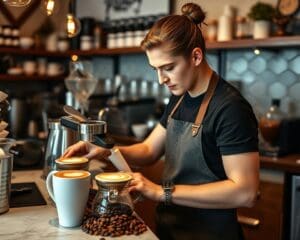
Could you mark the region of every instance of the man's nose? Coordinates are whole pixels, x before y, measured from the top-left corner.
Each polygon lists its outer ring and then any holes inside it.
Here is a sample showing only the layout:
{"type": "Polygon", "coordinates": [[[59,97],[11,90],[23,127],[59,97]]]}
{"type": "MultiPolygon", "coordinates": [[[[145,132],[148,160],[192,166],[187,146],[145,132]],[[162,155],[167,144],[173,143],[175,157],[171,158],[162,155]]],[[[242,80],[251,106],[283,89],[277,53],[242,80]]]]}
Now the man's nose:
{"type": "Polygon", "coordinates": [[[168,77],[163,74],[162,71],[159,70],[158,73],[159,84],[161,85],[167,82],[168,81],[168,77]]]}

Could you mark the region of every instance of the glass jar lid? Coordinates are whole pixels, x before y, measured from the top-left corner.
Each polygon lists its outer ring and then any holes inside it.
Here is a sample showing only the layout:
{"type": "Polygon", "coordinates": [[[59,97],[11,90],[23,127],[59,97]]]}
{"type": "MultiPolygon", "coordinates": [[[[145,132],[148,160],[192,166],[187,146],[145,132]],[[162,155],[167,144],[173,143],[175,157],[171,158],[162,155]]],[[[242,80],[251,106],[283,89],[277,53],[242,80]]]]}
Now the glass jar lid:
{"type": "Polygon", "coordinates": [[[99,182],[106,183],[121,183],[130,181],[132,178],[133,177],[129,174],[124,172],[104,172],[106,173],[101,173],[97,175],[96,175],[95,179],[99,182]]]}
{"type": "Polygon", "coordinates": [[[88,165],[89,161],[87,158],[83,157],[70,157],[72,158],[68,158],[56,159],[55,161],[57,165],[58,169],[86,169],[88,165]]]}

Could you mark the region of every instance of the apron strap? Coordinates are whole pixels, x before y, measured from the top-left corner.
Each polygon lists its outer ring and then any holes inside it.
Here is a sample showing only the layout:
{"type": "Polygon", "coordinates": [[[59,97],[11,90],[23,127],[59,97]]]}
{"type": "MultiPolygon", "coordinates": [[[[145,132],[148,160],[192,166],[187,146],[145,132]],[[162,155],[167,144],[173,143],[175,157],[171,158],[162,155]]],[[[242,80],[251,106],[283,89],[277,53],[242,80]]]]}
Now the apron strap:
{"type": "Polygon", "coordinates": [[[192,126],[192,136],[195,137],[198,133],[198,132],[203,120],[209,104],[213,95],[219,79],[216,73],[214,72],[213,72],[209,83],[208,88],[206,92],[203,100],[201,104],[195,121],[193,125],[192,126]]]}
{"type": "MultiPolygon", "coordinates": [[[[216,73],[214,72],[213,72],[209,83],[208,88],[206,92],[203,100],[201,104],[195,121],[193,125],[192,126],[192,136],[195,137],[198,133],[206,112],[211,99],[213,95],[219,79],[216,73]]],[[[182,95],[176,104],[171,112],[168,117],[168,123],[170,119],[179,106],[182,101],[184,97],[184,95],[182,95]]]]}
{"type": "Polygon", "coordinates": [[[168,118],[167,122],[169,122],[171,117],[172,117],[174,113],[177,109],[182,101],[184,97],[184,95],[182,95],[178,101],[169,115],[168,118]]]}

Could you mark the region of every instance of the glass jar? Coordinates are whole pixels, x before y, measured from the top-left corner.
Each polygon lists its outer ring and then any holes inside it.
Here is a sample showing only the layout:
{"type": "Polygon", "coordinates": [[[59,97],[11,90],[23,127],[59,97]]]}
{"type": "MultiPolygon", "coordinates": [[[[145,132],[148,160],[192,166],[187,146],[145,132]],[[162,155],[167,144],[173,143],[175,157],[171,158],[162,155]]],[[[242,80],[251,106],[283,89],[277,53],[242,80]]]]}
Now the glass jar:
{"type": "Polygon", "coordinates": [[[278,141],[279,139],[280,125],[283,118],[283,114],[280,110],[279,108],[280,104],[280,100],[278,99],[272,99],[272,101],[271,105],[268,110],[261,118],[259,122],[259,126],[260,132],[264,141],[263,144],[263,148],[262,146],[265,155],[268,155],[275,158],[279,155],[279,145],[278,141]]]}
{"type": "Polygon", "coordinates": [[[130,174],[123,172],[108,172],[104,173],[101,173],[95,176],[95,179],[98,186],[98,191],[94,199],[92,210],[95,216],[105,215],[109,215],[109,216],[126,214],[127,215],[131,215],[133,211],[133,202],[129,193],[127,187],[132,178],[130,174]]]}

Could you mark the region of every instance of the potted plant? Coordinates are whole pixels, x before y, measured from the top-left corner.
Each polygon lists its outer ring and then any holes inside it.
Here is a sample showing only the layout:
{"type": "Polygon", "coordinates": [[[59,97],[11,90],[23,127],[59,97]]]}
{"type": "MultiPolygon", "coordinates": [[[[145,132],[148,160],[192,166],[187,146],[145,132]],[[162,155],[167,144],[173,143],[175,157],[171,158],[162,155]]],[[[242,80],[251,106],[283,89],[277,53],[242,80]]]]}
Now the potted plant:
{"type": "Polygon", "coordinates": [[[253,33],[253,37],[256,39],[261,38],[265,38],[269,37],[270,34],[271,24],[272,19],[275,13],[275,10],[273,6],[269,4],[261,2],[258,2],[252,6],[249,13],[248,12],[248,17],[254,21],[253,33]]]}

